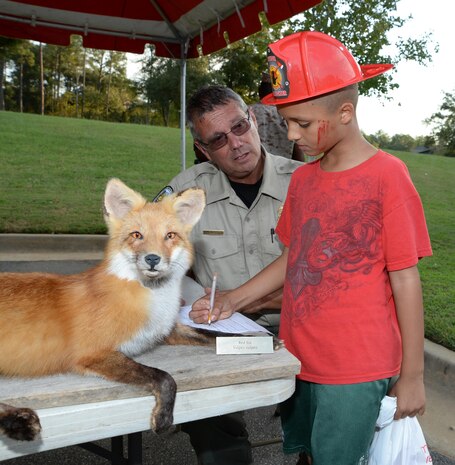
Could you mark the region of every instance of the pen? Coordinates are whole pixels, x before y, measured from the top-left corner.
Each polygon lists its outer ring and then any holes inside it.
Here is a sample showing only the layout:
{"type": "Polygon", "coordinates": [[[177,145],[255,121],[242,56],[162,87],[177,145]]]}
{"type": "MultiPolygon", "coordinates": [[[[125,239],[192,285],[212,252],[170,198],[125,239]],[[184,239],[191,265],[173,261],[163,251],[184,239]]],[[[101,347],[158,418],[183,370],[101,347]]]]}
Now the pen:
{"type": "Polygon", "coordinates": [[[274,228],[271,228],[270,232],[271,234],[271,241],[273,244],[274,240],[274,236],[275,232],[274,228]]]}
{"type": "Polygon", "coordinates": [[[210,300],[209,314],[208,318],[208,322],[209,326],[211,324],[211,320],[214,303],[215,298],[216,284],[217,279],[217,275],[216,271],[213,275],[212,285],[211,289],[210,300]]]}

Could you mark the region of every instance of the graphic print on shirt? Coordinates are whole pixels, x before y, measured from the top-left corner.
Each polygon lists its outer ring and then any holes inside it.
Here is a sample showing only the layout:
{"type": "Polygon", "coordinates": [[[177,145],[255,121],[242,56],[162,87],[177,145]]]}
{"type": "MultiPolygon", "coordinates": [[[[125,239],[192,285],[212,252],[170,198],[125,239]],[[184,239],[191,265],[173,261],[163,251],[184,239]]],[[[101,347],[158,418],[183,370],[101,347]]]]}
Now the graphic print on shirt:
{"type": "Polygon", "coordinates": [[[335,298],[338,292],[348,289],[350,285],[346,274],[356,273],[369,274],[379,254],[381,227],[380,219],[381,209],[378,201],[366,199],[340,210],[331,201],[323,202],[328,209],[323,215],[314,215],[304,222],[298,235],[300,239],[300,247],[292,247],[289,253],[288,280],[294,301],[298,299],[305,290],[305,296],[296,307],[297,317],[304,318],[309,310],[316,312],[323,301],[335,298]]]}

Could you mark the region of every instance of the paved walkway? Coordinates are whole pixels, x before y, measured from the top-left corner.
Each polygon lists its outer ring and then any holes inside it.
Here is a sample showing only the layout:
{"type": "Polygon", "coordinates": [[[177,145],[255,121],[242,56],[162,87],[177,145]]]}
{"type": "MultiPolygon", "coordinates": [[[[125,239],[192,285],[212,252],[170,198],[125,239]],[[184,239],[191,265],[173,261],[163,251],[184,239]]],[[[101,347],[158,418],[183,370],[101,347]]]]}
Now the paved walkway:
{"type": "MultiPolygon", "coordinates": [[[[77,273],[95,264],[102,258],[106,236],[42,235],[0,235],[0,271],[44,271],[62,273],[77,273]]],[[[437,465],[455,465],[455,353],[429,341],[425,341],[425,375],[427,395],[427,412],[419,420],[433,455],[433,463],[437,465]]],[[[281,451],[281,443],[263,444],[271,438],[277,440],[280,436],[279,419],[273,416],[274,407],[249,410],[246,415],[252,442],[260,447],[253,448],[256,465],[294,465],[296,461],[295,456],[284,456],[281,451]]],[[[148,433],[144,433],[144,465],[193,465],[197,463],[186,435],[180,431],[159,436],[148,433]]],[[[4,462],[10,465],[56,465],[89,463],[94,465],[107,463],[104,459],[93,455],[78,447],[72,447],[4,462]]],[[[100,441],[103,445],[108,446],[110,441],[100,441]]]]}

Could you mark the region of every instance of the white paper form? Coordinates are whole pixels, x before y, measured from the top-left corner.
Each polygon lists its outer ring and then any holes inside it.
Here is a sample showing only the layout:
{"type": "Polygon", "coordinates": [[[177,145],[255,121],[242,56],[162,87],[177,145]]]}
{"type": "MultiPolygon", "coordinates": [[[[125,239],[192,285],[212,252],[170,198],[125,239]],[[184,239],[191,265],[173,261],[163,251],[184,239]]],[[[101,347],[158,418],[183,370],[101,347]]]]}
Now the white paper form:
{"type": "Polygon", "coordinates": [[[229,318],[212,322],[211,325],[194,323],[188,315],[191,310],[192,306],[185,306],[181,308],[179,317],[180,323],[196,328],[200,328],[206,330],[217,331],[225,333],[238,333],[240,334],[255,333],[262,332],[260,333],[270,334],[265,328],[238,312],[236,312],[229,318]]]}

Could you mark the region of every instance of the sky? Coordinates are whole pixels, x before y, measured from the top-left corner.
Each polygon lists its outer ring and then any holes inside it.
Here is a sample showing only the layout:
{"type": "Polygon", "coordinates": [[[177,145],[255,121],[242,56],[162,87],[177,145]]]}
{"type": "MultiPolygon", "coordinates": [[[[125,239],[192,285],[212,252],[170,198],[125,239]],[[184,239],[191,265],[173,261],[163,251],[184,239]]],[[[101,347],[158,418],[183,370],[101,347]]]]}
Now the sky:
{"type": "Polygon", "coordinates": [[[382,99],[361,97],[358,106],[358,120],[362,130],[367,134],[373,134],[380,130],[390,135],[399,134],[408,134],[413,137],[431,134],[431,127],[424,124],[423,120],[429,117],[439,109],[443,101],[444,92],[451,93],[455,91],[455,74],[453,70],[455,38],[455,2],[451,0],[402,0],[398,3],[397,12],[401,17],[413,16],[397,33],[403,37],[419,37],[424,32],[432,32],[434,41],[439,44],[439,53],[433,56],[433,61],[425,67],[414,62],[402,62],[397,64],[394,81],[400,85],[399,89],[389,93],[393,99],[390,103],[382,99]]]}
{"type": "MultiPolygon", "coordinates": [[[[401,62],[397,64],[394,80],[400,87],[387,95],[393,99],[389,101],[379,97],[360,97],[358,108],[358,118],[361,129],[367,134],[373,134],[381,130],[391,136],[395,134],[407,134],[413,137],[429,135],[432,128],[423,122],[439,109],[443,101],[444,92],[450,93],[455,92],[455,71],[452,71],[455,54],[453,47],[455,47],[455,0],[399,0],[397,10],[397,14],[404,18],[412,16],[403,27],[393,32],[390,42],[397,36],[419,38],[426,32],[431,32],[433,41],[439,44],[439,52],[433,56],[432,62],[425,66],[412,62],[401,62]]],[[[128,75],[133,76],[136,67],[130,63],[128,75]]],[[[138,55],[129,54],[130,62],[138,60],[138,55]]]]}

